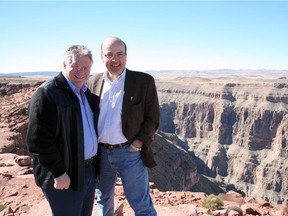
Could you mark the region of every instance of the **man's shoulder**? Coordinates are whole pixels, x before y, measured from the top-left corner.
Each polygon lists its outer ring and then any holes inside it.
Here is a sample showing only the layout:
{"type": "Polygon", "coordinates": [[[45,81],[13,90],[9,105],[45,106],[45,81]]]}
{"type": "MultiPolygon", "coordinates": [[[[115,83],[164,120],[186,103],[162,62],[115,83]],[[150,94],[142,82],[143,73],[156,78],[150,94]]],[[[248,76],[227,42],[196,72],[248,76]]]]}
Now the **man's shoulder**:
{"type": "Polygon", "coordinates": [[[67,87],[67,82],[66,82],[64,77],[61,72],[58,75],[51,78],[45,81],[40,87],[42,87],[48,90],[49,89],[54,89],[57,88],[55,87],[60,88],[58,87],[66,89],[67,87]]]}
{"type": "Polygon", "coordinates": [[[51,89],[55,88],[55,77],[53,77],[48,79],[44,82],[36,89],[35,93],[39,93],[41,91],[49,91],[51,89]]]}
{"type": "Polygon", "coordinates": [[[89,83],[90,81],[94,81],[98,80],[103,76],[104,72],[100,72],[102,73],[96,73],[92,74],[89,78],[89,83]]]}
{"type": "Polygon", "coordinates": [[[145,78],[148,79],[154,79],[153,76],[145,72],[140,71],[128,70],[128,68],[126,74],[130,74],[129,75],[145,79],[145,78]]]}
{"type": "Polygon", "coordinates": [[[47,80],[40,86],[37,88],[38,92],[45,92],[45,94],[49,95],[52,97],[59,95],[60,92],[65,92],[68,88],[68,84],[65,79],[61,72],[58,75],[47,80]]]}

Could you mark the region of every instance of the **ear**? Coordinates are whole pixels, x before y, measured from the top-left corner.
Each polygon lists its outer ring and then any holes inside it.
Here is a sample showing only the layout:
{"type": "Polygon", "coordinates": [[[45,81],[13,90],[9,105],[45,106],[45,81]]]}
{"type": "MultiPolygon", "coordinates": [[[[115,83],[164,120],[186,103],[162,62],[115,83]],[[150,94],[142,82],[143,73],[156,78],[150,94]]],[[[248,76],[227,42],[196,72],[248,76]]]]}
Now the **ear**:
{"type": "Polygon", "coordinates": [[[102,52],[100,55],[100,56],[103,63],[104,63],[104,57],[102,52]]]}
{"type": "Polygon", "coordinates": [[[66,62],[64,60],[63,65],[64,70],[66,67],[66,62]]]}

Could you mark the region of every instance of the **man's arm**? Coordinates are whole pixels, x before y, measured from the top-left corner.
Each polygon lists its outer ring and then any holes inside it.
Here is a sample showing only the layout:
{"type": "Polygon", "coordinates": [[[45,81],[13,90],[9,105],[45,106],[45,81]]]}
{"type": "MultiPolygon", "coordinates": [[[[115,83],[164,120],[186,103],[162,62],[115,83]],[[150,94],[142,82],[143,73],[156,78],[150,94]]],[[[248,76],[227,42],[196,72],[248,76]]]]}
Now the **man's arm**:
{"type": "Polygon", "coordinates": [[[56,178],[64,174],[66,170],[57,146],[56,134],[57,116],[57,108],[55,104],[48,95],[44,88],[39,88],[33,95],[30,103],[29,110],[29,121],[27,133],[27,143],[29,152],[37,156],[41,165],[45,166],[49,170],[50,170],[55,178],[56,178]]]}
{"type": "MultiPolygon", "coordinates": [[[[158,97],[155,82],[153,77],[150,77],[148,84],[147,91],[147,93],[144,105],[144,121],[141,126],[141,128],[136,138],[146,145],[150,145],[152,141],[152,139],[159,126],[160,116],[160,111],[158,97]]],[[[140,147],[136,144],[140,142],[136,141],[135,146],[140,147]]]]}

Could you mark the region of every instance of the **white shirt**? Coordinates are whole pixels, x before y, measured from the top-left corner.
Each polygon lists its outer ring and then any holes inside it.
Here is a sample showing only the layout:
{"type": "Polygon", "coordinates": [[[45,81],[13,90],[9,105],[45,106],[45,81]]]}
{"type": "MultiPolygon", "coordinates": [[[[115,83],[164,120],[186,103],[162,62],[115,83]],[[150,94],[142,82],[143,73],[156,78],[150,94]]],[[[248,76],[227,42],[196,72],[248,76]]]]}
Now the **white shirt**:
{"type": "Polygon", "coordinates": [[[100,106],[100,113],[98,123],[98,129],[99,137],[98,142],[100,143],[117,144],[126,142],[127,140],[122,131],[122,123],[121,119],[122,111],[122,107],[124,92],[124,87],[126,72],[126,68],[121,75],[116,79],[112,82],[107,76],[107,72],[104,73],[104,83],[101,95],[100,106]]]}

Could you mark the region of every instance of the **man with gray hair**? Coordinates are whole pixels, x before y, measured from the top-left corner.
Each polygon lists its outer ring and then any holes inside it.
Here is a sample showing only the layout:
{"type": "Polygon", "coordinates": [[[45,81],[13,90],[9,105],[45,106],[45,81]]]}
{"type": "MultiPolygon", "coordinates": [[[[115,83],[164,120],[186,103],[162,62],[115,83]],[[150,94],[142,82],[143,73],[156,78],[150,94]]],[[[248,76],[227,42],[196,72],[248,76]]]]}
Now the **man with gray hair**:
{"type": "Polygon", "coordinates": [[[95,194],[96,174],[96,160],[98,148],[97,137],[95,127],[97,124],[99,108],[99,100],[97,96],[91,94],[86,85],[93,62],[92,53],[86,46],[80,45],[73,45],[66,50],[63,65],[63,71],[56,76],[42,84],[35,92],[32,97],[29,108],[29,122],[27,134],[27,141],[28,149],[32,155],[34,175],[36,184],[41,188],[51,208],[53,216],[90,216],[92,212],[95,194]]]}

